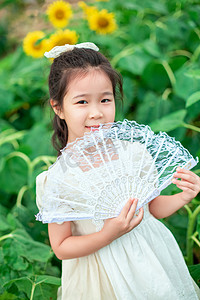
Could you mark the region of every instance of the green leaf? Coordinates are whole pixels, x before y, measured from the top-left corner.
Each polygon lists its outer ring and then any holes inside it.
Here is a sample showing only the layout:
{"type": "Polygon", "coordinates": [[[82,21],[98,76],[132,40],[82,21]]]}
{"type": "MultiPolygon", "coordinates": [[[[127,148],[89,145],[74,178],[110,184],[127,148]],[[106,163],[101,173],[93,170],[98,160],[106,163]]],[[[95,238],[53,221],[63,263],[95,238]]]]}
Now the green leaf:
{"type": "Polygon", "coordinates": [[[5,216],[1,215],[0,220],[0,232],[6,231],[10,229],[11,229],[11,228],[6,219],[5,216]]]}
{"type": "Polygon", "coordinates": [[[14,157],[7,160],[2,171],[0,173],[0,183],[1,189],[8,193],[18,193],[19,188],[27,184],[27,171],[28,173],[27,165],[25,161],[18,157],[14,157]]]}
{"type": "Polygon", "coordinates": [[[200,79],[200,69],[196,69],[194,70],[190,70],[184,74],[186,75],[184,76],[192,77],[193,78],[200,79]]]}
{"type": "MultiPolygon", "coordinates": [[[[194,77],[188,77],[187,74],[192,70],[191,67],[191,66],[184,65],[184,66],[179,69],[179,70],[175,72],[176,82],[174,87],[174,91],[176,95],[186,100],[193,94],[199,91],[200,82],[200,78],[194,77]]],[[[193,69],[195,66],[196,65],[193,65],[193,69]]]]}
{"type": "Polygon", "coordinates": [[[200,99],[200,92],[199,91],[194,93],[187,99],[186,105],[186,108],[199,101],[200,99]]]}
{"type": "Polygon", "coordinates": [[[56,299],[57,291],[58,286],[60,286],[61,282],[60,278],[55,277],[51,276],[47,276],[35,275],[37,276],[17,278],[12,280],[11,280],[4,285],[5,288],[7,288],[13,285],[13,284],[17,286],[18,290],[21,291],[25,292],[28,297],[29,300],[32,295],[32,300],[43,299],[43,300],[56,299]]]}
{"type": "Polygon", "coordinates": [[[47,130],[47,126],[41,123],[38,123],[30,129],[29,134],[28,134],[24,137],[23,142],[24,144],[30,147],[31,151],[31,152],[29,155],[30,159],[33,159],[38,156],[43,155],[51,155],[54,153],[53,148],[53,146],[51,146],[51,132],[47,130]]]}
{"type": "Polygon", "coordinates": [[[166,14],[168,12],[165,4],[158,1],[157,2],[149,0],[144,0],[142,1],[120,1],[122,7],[127,8],[127,4],[134,5],[134,8],[138,10],[139,11],[143,12],[144,14],[150,10],[151,11],[153,11],[158,14],[166,14]]]}
{"type": "Polygon", "coordinates": [[[14,94],[10,91],[6,89],[0,87],[0,117],[1,117],[7,112],[8,112],[13,103],[14,99],[14,94]]]}
{"type": "Polygon", "coordinates": [[[200,239],[200,213],[197,218],[197,229],[199,237],[200,239]]]}
{"type": "Polygon", "coordinates": [[[51,284],[59,286],[61,285],[61,279],[57,277],[44,275],[38,275],[35,280],[35,282],[36,284],[45,283],[51,284]]]}
{"type": "Polygon", "coordinates": [[[34,220],[35,222],[33,212],[30,208],[35,202],[30,201],[30,194],[28,194],[29,202],[32,202],[26,207],[22,205],[16,206],[16,205],[12,208],[11,212],[15,218],[20,221],[22,225],[26,226],[26,230],[27,228],[27,224],[31,224],[29,223],[33,221],[34,220]]]}
{"type": "Polygon", "coordinates": [[[32,282],[29,278],[23,277],[21,278],[19,278],[8,281],[3,287],[8,289],[9,288],[14,284],[19,289],[17,290],[21,291],[25,292],[28,297],[28,299],[30,299],[32,287],[32,282]]]}
{"type": "Polygon", "coordinates": [[[170,218],[170,223],[174,228],[187,229],[188,223],[188,219],[187,215],[183,215],[176,213],[177,214],[173,214],[170,218]]]}
{"type": "Polygon", "coordinates": [[[126,57],[121,58],[118,64],[118,66],[121,70],[128,71],[135,75],[141,75],[144,69],[149,62],[150,62],[151,58],[149,55],[142,50],[136,50],[133,54],[126,57]]]}
{"type": "Polygon", "coordinates": [[[0,296],[0,300],[9,300],[7,299],[12,300],[19,300],[19,298],[17,296],[6,291],[1,295],[0,296]]]}
{"type": "Polygon", "coordinates": [[[12,230],[13,231],[18,228],[23,229],[23,226],[19,221],[12,213],[8,213],[7,216],[7,221],[10,226],[12,230]]]}
{"type": "Polygon", "coordinates": [[[152,89],[154,91],[159,92],[163,92],[170,84],[170,82],[167,74],[166,71],[161,63],[157,61],[151,61],[145,68],[143,71],[142,75],[142,79],[143,79],[148,88],[152,89]]]}
{"type": "Polygon", "coordinates": [[[25,260],[30,262],[33,263],[33,261],[44,262],[44,263],[48,261],[53,255],[53,253],[50,247],[49,246],[39,242],[34,241],[28,234],[25,230],[21,229],[16,229],[15,231],[11,233],[11,237],[4,241],[3,245],[3,249],[5,257],[10,260],[7,262],[10,266],[12,265],[16,270],[23,269],[25,266],[25,260]]]}
{"type": "Polygon", "coordinates": [[[123,110],[125,114],[129,109],[130,109],[134,102],[135,85],[133,79],[127,76],[124,76],[123,79],[123,83],[124,93],[123,110]]]}
{"type": "Polygon", "coordinates": [[[189,271],[191,275],[194,280],[198,285],[200,288],[200,264],[195,264],[197,265],[192,265],[188,267],[189,269],[189,271]]]}
{"type": "Polygon", "coordinates": [[[136,109],[135,116],[136,120],[140,123],[149,124],[154,120],[160,119],[168,114],[169,114],[172,109],[172,102],[168,100],[165,100],[160,97],[158,97],[156,93],[151,92],[147,92],[142,102],[136,109]]]}
{"type": "Polygon", "coordinates": [[[151,123],[150,126],[151,127],[153,131],[157,132],[160,131],[164,131],[168,132],[177,128],[178,127],[182,126],[182,124],[187,112],[186,110],[180,110],[175,112],[174,112],[162,118],[151,123]]]}
{"type": "Polygon", "coordinates": [[[130,20],[130,24],[128,29],[129,31],[129,37],[131,41],[132,42],[136,44],[141,43],[142,43],[146,40],[148,40],[151,33],[149,26],[146,26],[148,25],[141,22],[136,23],[135,19],[132,16],[132,20],[130,20]]]}
{"type": "Polygon", "coordinates": [[[158,46],[159,45],[154,42],[154,41],[147,39],[149,40],[144,41],[144,43],[142,45],[143,48],[146,52],[154,57],[159,58],[163,55],[162,54],[158,46]]]}
{"type": "Polygon", "coordinates": [[[6,215],[8,214],[8,210],[10,210],[1,204],[3,203],[0,203],[0,214],[1,216],[6,217],[6,215]]]}

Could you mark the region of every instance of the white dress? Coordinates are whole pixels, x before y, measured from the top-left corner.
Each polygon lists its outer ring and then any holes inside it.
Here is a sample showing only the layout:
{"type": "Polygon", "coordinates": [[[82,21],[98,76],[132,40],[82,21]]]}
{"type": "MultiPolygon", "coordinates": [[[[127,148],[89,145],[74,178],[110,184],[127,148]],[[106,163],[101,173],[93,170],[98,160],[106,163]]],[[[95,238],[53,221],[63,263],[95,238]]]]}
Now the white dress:
{"type": "MultiPolygon", "coordinates": [[[[67,300],[134,300],[191,300],[200,299],[199,289],[192,279],[189,273],[181,252],[171,232],[158,220],[151,215],[147,204],[144,208],[144,216],[142,222],[130,232],[115,240],[111,244],[88,256],[79,258],[64,260],[62,262],[62,291],[60,288],[58,299],[67,300]]],[[[72,231],[72,235],[84,235],[96,232],[96,228],[91,220],[79,220],[71,222],[72,231]]],[[[41,201],[48,171],[45,171],[37,177],[36,199],[39,210],[42,204],[41,201]]]]}

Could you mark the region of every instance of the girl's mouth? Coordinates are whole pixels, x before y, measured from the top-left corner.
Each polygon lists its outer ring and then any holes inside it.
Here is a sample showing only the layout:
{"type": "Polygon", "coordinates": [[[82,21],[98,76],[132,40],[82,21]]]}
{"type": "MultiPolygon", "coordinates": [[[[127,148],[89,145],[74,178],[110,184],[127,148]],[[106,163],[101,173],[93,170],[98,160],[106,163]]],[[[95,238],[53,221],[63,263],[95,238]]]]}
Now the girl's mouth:
{"type": "Polygon", "coordinates": [[[93,125],[91,126],[84,126],[87,128],[91,130],[92,131],[99,130],[97,129],[101,126],[99,125],[93,125]]]}

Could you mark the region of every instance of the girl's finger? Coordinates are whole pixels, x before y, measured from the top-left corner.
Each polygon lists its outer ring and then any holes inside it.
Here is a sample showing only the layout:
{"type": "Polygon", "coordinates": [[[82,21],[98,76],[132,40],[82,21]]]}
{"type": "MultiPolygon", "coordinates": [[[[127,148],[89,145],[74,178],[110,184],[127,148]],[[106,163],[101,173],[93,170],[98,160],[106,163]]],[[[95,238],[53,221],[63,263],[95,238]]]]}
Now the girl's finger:
{"type": "Polygon", "coordinates": [[[143,207],[139,209],[139,214],[137,216],[132,219],[131,223],[131,227],[133,227],[133,228],[139,224],[140,224],[140,223],[142,220],[144,215],[144,211],[143,207]]]}
{"type": "MultiPolygon", "coordinates": [[[[183,191],[185,191],[190,193],[191,195],[191,190],[187,189],[189,188],[183,187],[178,187],[183,191]]],[[[193,194],[193,191],[192,192],[193,194]]]]}
{"type": "Polygon", "coordinates": [[[178,186],[177,187],[181,188],[182,187],[188,188],[194,191],[195,191],[195,185],[191,183],[186,181],[182,181],[174,179],[171,181],[178,186]]]}
{"type": "Polygon", "coordinates": [[[187,170],[183,168],[178,167],[177,170],[176,168],[177,173],[181,174],[179,173],[183,174],[187,174],[193,177],[194,177],[198,176],[193,172],[189,170],[187,170]]]}
{"type": "Polygon", "coordinates": [[[180,178],[192,183],[195,183],[197,179],[195,179],[197,178],[193,176],[188,174],[180,173],[178,172],[177,174],[177,172],[172,175],[176,178],[180,178]]]}
{"type": "Polygon", "coordinates": [[[133,202],[133,199],[129,199],[125,205],[124,206],[120,214],[120,216],[126,218],[127,215],[129,210],[130,210],[131,206],[133,202]]]}
{"type": "Polygon", "coordinates": [[[130,209],[127,214],[126,218],[129,223],[132,219],[135,213],[138,202],[138,199],[134,199],[134,200],[130,209]]]}

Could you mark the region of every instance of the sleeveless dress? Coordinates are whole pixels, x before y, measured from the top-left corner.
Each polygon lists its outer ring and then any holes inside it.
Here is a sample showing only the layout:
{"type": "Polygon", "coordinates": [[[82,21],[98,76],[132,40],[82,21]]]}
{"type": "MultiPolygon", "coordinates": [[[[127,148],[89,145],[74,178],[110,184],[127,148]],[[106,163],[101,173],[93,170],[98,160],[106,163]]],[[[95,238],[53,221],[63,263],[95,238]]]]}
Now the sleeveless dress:
{"type": "MultiPolygon", "coordinates": [[[[62,286],[58,292],[58,300],[69,300],[133,300],[191,300],[200,299],[200,295],[199,288],[192,279],[190,275],[179,247],[171,232],[158,220],[149,212],[147,203],[144,208],[144,216],[142,222],[130,232],[117,239],[110,244],[94,253],[85,257],[70,259],[62,261],[62,286]]],[[[72,235],[76,236],[90,234],[96,232],[96,228],[91,220],[78,220],[71,222],[72,235]]],[[[48,171],[44,171],[37,177],[36,184],[36,199],[39,210],[42,205],[42,197],[47,177],[48,171]]]]}

